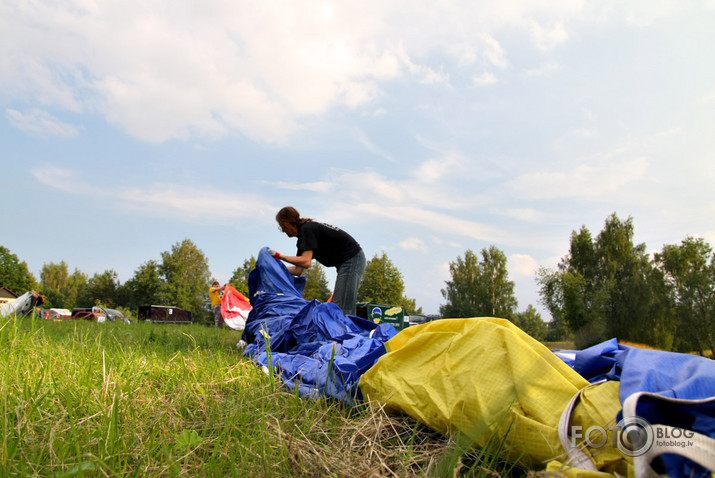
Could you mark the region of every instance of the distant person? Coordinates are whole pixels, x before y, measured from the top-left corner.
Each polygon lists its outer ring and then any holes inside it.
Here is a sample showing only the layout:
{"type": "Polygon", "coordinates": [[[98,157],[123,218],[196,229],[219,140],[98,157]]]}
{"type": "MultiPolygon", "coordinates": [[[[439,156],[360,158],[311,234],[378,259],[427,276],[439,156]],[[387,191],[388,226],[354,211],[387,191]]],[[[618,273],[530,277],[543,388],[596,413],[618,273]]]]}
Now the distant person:
{"type": "Polygon", "coordinates": [[[33,309],[35,308],[39,308],[44,304],[45,300],[44,295],[41,293],[35,292],[35,290],[31,291],[32,295],[32,297],[31,301],[33,309]]]}
{"type": "Polygon", "coordinates": [[[292,275],[300,276],[304,270],[310,267],[313,259],[328,267],[337,267],[337,276],[332,298],[332,302],[338,305],[346,315],[355,315],[358,289],[366,268],[366,260],[364,252],[356,240],[346,232],[337,227],[319,222],[309,218],[301,218],[299,213],[294,207],[284,207],[276,214],[276,220],[281,230],[289,237],[297,237],[297,256],[285,256],[271,249],[269,251],[273,257],[292,264],[288,269],[292,275]]]}
{"type": "Polygon", "coordinates": [[[221,292],[224,290],[225,286],[221,287],[218,281],[214,281],[209,289],[209,295],[211,303],[211,307],[213,314],[215,325],[217,327],[223,327],[224,321],[221,312],[221,292]]]}
{"type": "Polygon", "coordinates": [[[41,316],[41,312],[40,310],[45,301],[44,294],[36,292],[32,289],[31,294],[32,294],[31,299],[31,309],[36,316],[41,316]]]}

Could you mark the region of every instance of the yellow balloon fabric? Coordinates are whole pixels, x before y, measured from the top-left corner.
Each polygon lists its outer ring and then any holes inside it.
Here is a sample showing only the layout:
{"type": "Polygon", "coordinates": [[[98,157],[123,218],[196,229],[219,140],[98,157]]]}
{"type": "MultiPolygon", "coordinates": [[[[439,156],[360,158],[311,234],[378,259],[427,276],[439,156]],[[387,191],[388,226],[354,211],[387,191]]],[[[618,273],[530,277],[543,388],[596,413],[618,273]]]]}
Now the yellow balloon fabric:
{"type": "MultiPolygon", "coordinates": [[[[387,352],[360,379],[360,388],[366,399],[384,403],[390,408],[402,411],[439,432],[468,440],[469,445],[483,447],[492,436],[506,437],[509,458],[529,467],[544,468],[550,460],[565,460],[565,451],[560,442],[558,428],[561,415],[575,394],[590,383],[547,348],[507,320],[496,318],[472,318],[468,319],[445,319],[407,328],[386,343],[387,352]]],[[[616,413],[619,408],[616,394],[616,413]]]]}

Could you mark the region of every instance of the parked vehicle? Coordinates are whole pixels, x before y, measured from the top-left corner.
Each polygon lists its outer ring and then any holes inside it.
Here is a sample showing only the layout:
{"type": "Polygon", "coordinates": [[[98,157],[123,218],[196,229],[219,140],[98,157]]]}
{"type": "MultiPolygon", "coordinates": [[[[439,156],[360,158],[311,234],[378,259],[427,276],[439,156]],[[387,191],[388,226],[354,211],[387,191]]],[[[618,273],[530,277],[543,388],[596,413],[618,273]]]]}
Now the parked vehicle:
{"type": "Polygon", "coordinates": [[[54,320],[71,319],[72,315],[71,311],[67,309],[57,308],[51,308],[49,309],[41,309],[38,311],[41,318],[48,320],[54,320]]]}
{"type": "Polygon", "coordinates": [[[131,325],[132,321],[119,311],[115,309],[110,309],[106,308],[102,310],[104,310],[106,314],[109,321],[116,322],[121,322],[126,323],[131,325]]]}
{"type": "Polygon", "coordinates": [[[410,325],[416,325],[426,323],[431,321],[438,320],[441,318],[439,315],[431,314],[412,314],[407,317],[410,325]]]}
{"type": "Polygon", "coordinates": [[[133,322],[125,316],[119,311],[115,309],[104,308],[95,306],[90,308],[76,308],[72,309],[71,318],[76,319],[82,319],[95,321],[99,323],[102,323],[106,321],[115,321],[130,324],[133,322]]]}

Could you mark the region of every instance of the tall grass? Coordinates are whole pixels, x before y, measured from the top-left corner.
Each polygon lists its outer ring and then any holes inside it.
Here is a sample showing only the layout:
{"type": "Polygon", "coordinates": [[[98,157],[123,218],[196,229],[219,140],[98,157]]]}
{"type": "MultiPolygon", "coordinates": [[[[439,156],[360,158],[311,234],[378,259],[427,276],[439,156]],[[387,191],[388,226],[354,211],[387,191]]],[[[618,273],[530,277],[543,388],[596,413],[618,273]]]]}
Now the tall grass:
{"type": "MultiPolygon", "coordinates": [[[[331,401],[303,399],[284,391],[276,377],[267,376],[235,347],[241,335],[236,331],[191,325],[93,323],[88,321],[48,321],[26,317],[0,319],[0,424],[3,432],[0,447],[0,476],[440,476],[485,474],[483,464],[474,462],[469,451],[458,451],[450,440],[433,433],[408,418],[389,414],[370,403],[353,409],[331,401]]],[[[499,473],[491,466],[489,477],[499,473]]]]}

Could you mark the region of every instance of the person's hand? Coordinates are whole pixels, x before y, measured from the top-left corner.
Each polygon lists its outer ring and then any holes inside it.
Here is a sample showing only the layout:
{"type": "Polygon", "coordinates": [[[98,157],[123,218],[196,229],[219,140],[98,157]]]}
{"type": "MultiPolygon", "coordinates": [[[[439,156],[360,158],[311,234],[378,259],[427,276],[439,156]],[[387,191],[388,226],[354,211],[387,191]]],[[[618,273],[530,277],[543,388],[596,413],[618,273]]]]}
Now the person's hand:
{"type": "Polygon", "coordinates": [[[279,252],[278,252],[273,249],[268,249],[268,253],[273,257],[278,260],[279,260],[281,256],[279,252]]]}

